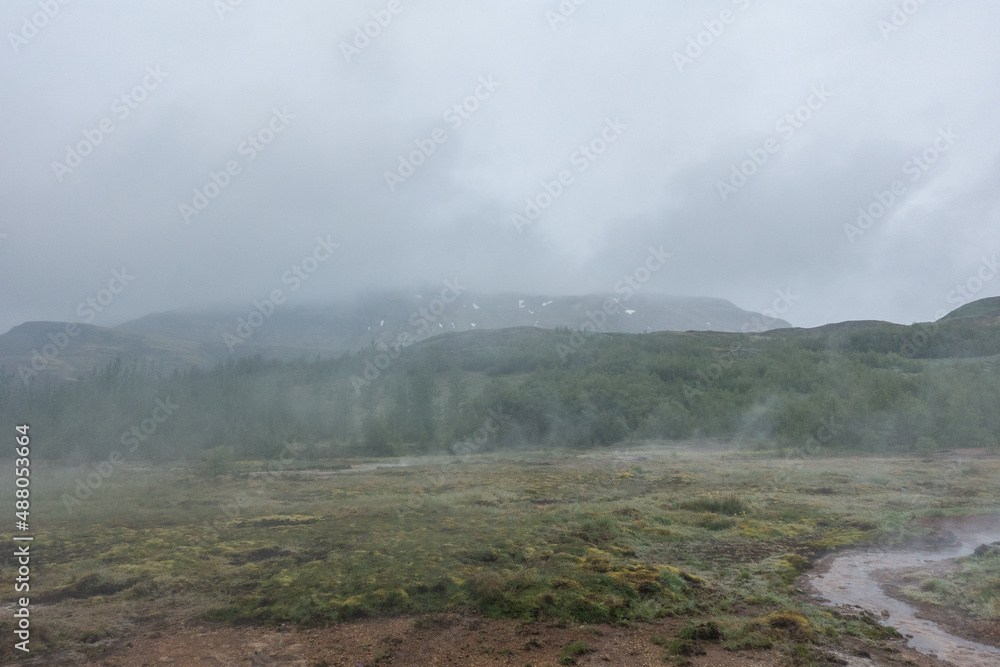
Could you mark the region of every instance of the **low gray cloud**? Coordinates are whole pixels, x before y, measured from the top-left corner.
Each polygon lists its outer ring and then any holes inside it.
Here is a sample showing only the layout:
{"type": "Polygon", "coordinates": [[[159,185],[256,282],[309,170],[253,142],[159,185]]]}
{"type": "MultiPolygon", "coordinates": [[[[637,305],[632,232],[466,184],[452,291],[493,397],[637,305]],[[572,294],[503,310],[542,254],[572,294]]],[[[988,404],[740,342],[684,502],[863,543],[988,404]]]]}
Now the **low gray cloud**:
{"type": "MultiPolygon", "coordinates": [[[[785,319],[806,326],[847,319],[925,320],[958,305],[954,292],[1000,251],[998,53],[994,33],[1000,7],[985,3],[727,1],[676,7],[669,3],[523,0],[485,6],[403,0],[337,3],[186,0],[130,3],[17,0],[1,8],[0,131],[0,331],[26,320],[84,320],[77,307],[125,267],[136,277],[92,323],[106,326],[161,309],[247,303],[268,293],[286,270],[328,236],[342,247],[298,292],[304,303],[391,287],[411,289],[460,274],[473,290],[563,294],[607,291],[661,244],[673,257],[654,277],[648,289],[674,294],[724,297],[751,311],[766,309],[783,289],[800,297],[785,319]],[[859,235],[849,229],[897,180],[906,186],[859,235]],[[511,221],[539,198],[547,204],[524,229],[511,221]],[[612,142],[602,135],[610,122],[624,126],[612,142]],[[954,139],[944,151],[941,132],[954,139]]],[[[999,279],[985,281],[972,297],[1000,295],[999,279]]]]}

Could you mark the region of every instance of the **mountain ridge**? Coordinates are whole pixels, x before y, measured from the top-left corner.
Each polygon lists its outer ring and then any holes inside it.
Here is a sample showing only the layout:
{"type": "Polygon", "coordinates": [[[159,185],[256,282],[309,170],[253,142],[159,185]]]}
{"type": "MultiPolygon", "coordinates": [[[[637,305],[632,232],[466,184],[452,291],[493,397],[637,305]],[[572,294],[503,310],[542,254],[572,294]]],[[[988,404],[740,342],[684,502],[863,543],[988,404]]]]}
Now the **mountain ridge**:
{"type": "Polygon", "coordinates": [[[684,297],[656,294],[634,294],[626,299],[619,295],[549,296],[511,292],[496,294],[471,293],[447,284],[444,290],[412,294],[385,292],[319,306],[276,304],[261,300],[248,307],[170,311],[150,314],[113,327],[55,322],[32,322],[21,324],[0,336],[0,366],[29,369],[27,375],[69,379],[91,371],[116,358],[157,361],[165,370],[195,366],[208,366],[231,357],[259,355],[279,359],[340,355],[379,345],[407,346],[441,333],[528,327],[624,333],[643,333],[655,331],[758,331],[791,326],[788,322],[739,308],[725,299],[710,297],[684,297]],[[69,336],[70,327],[79,333],[69,336]]]}

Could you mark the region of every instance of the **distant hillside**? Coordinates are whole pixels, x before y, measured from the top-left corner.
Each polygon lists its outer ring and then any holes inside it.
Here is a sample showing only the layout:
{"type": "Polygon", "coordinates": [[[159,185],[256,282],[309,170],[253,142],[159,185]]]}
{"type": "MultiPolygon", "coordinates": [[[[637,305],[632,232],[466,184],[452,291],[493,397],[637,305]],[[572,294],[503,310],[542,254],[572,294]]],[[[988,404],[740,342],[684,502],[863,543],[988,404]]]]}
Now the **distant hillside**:
{"type": "Polygon", "coordinates": [[[879,320],[854,320],[827,324],[809,328],[801,328],[797,327],[789,328],[772,329],[764,332],[767,336],[778,337],[798,336],[804,332],[835,335],[886,327],[904,329],[905,325],[879,320]]]}
{"type": "Polygon", "coordinates": [[[903,357],[929,359],[984,357],[1000,355],[1000,299],[988,298],[964,305],[937,321],[904,325],[881,321],[849,321],[805,329],[797,328],[766,331],[760,335],[770,338],[809,340],[814,348],[828,351],[890,353],[903,357]]]}
{"type": "Polygon", "coordinates": [[[112,329],[77,324],[78,336],[66,337],[66,323],[36,322],[23,324],[0,336],[0,365],[17,374],[26,370],[32,378],[71,379],[90,372],[119,356],[125,361],[154,362],[164,369],[210,366],[227,359],[259,355],[267,359],[329,358],[379,345],[410,344],[445,333],[496,331],[497,336],[452,339],[447,337],[434,347],[444,350],[459,343],[486,347],[516,334],[503,330],[530,329],[594,330],[607,333],[639,333],[665,331],[734,333],[744,331],[774,338],[809,338],[818,349],[899,354],[904,357],[939,359],[1000,354],[1000,297],[986,298],[964,305],[937,321],[906,326],[882,321],[847,321],[808,329],[792,328],[785,320],[769,320],[721,299],[639,295],[623,303],[603,294],[579,297],[547,297],[518,294],[463,294],[446,304],[437,293],[411,295],[381,294],[323,307],[280,305],[267,318],[253,310],[177,311],[150,315],[112,329]]]}
{"type": "MultiPolygon", "coordinates": [[[[550,297],[519,294],[462,294],[447,304],[436,294],[379,294],[325,307],[280,306],[244,343],[233,345],[236,352],[251,347],[267,356],[285,357],[317,352],[337,354],[366,347],[372,343],[421,340],[439,333],[522,327],[578,329],[588,325],[605,332],[640,333],[655,331],[712,331],[733,332],[748,329],[758,330],[791,326],[781,319],[763,323],[760,314],[746,311],[723,299],[658,295],[637,295],[625,303],[605,294],[576,297],[550,297]],[[602,307],[608,302],[613,313],[607,315],[602,307]]],[[[156,333],[214,343],[222,341],[225,334],[235,334],[240,318],[248,319],[250,308],[239,311],[174,312],[155,314],[118,326],[119,330],[146,333],[156,333]]]]}
{"type": "Polygon", "coordinates": [[[15,327],[0,337],[0,366],[5,366],[7,370],[32,381],[45,378],[71,379],[103,366],[117,357],[127,360],[153,361],[165,370],[208,365],[214,362],[222,351],[198,342],[156,334],[139,334],[83,324],[69,324],[62,322],[30,322],[15,327]]]}
{"type": "MultiPolygon", "coordinates": [[[[184,416],[165,423],[138,451],[141,458],[173,460],[201,456],[203,451],[225,446],[242,459],[274,459],[293,444],[303,457],[408,455],[424,452],[475,452],[513,447],[554,448],[604,446],[637,439],[709,438],[777,446],[789,452],[817,452],[824,449],[868,452],[911,452],[931,448],[1000,447],[1000,327],[957,318],[948,322],[908,325],[871,322],[757,333],[683,332],[574,334],[567,329],[528,327],[450,332],[428,338],[398,351],[365,348],[352,355],[296,361],[242,357],[210,369],[163,375],[133,371],[127,364],[110,364],[95,376],[61,386],[25,385],[0,372],[0,421],[24,420],[46,425],[34,441],[40,457],[103,461],[131,424],[143,424],[159,401],[168,401],[184,416]]],[[[152,335],[91,329],[87,336],[111,346],[132,342],[137,353],[152,335]]]]}
{"type": "Polygon", "coordinates": [[[967,303],[943,317],[939,322],[965,320],[975,320],[985,324],[1000,324],[1000,297],[990,297],[967,303]]]}
{"type": "MultiPolygon", "coordinates": [[[[791,326],[783,320],[768,320],[722,299],[657,295],[636,295],[624,302],[606,294],[577,297],[550,297],[515,294],[424,293],[411,295],[382,293],[328,306],[279,305],[272,310],[264,303],[259,311],[251,304],[242,309],[164,312],[149,315],[111,329],[77,324],[81,333],[49,361],[35,357],[38,377],[73,378],[96,369],[118,356],[128,363],[133,359],[154,361],[168,369],[210,365],[229,358],[251,356],[285,360],[337,356],[379,344],[404,346],[443,333],[530,327],[545,329],[592,329],[605,332],[636,333],[655,331],[708,331],[733,332],[791,326]]],[[[19,367],[30,368],[33,353],[44,355],[44,347],[65,331],[66,323],[36,322],[18,326],[0,337],[0,364],[15,372],[19,367]]]]}

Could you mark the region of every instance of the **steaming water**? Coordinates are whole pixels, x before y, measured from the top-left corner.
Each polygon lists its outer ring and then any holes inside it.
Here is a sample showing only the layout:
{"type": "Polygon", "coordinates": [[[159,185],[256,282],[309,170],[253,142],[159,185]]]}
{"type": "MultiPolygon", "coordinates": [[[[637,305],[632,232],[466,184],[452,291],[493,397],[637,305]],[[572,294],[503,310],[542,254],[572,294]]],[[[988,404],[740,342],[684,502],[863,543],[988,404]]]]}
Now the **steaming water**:
{"type": "MultiPolygon", "coordinates": [[[[399,463],[373,463],[357,464],[351,465],[349,469],[333,470],[321,470],[311,469],[278,471],[281,473],[313,478],[322,478],[355,473],[376,471],[381,468],[390,468],[409,467],[410,463],[404,462],[399,463]]],[[[268,471],[257,471],[249,473],[249,476],[254,477],[276,474],[274,472],[268,471]]]]}
{"type": "Polygon", "coordinates": [[[992,527],[984,532],[983,517],[971,517],[965,520],[955,518],[944,527],[959,541],[946,547],[893,552],[868,552],[847,554],[834,559],[828,572],[810,578],[810,582],[817,591],[833,605],[862,607],[878,617],[883,609],[889,611],[891,616],[883,623],[891,625],[905,635],[913,635],[908,643],[912,648],[964,667],[995,667],[1000,664],[1000,649],[961,638],[949,633],[936,623],[916,617],[917,610],[906,603],[885,594],[874,576],[874,572],[887,570],[898,571],[929,563],[970,555],[979,545],[1000,540],[1000,526],[996,526],[996,518],[991,518],[992,527]]]}

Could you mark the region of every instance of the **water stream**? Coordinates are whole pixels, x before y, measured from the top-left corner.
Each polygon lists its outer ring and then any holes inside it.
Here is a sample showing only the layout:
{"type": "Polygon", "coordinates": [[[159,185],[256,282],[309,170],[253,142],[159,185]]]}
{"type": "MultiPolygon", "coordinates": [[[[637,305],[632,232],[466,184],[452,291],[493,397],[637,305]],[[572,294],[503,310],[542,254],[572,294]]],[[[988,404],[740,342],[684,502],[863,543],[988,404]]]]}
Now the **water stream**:
{"type": "Polygon", "coordinates": [[[884,610],[889,612],[889,617],[881,622],[891,625],[904,635],[911,636],[908,645],[917,650],[963,667],[995,667],[1000,664],[1000,649],[953,635],[935,622],[917,617],[918,610],[907,603],[889,596],[882,589],[875,573],[879,571],[897,572],[922,565],[970,555],[980,545],[1000,540],[1000,528],[995,517],[950,518],[941,528],[955,538],[946,546],[893,551],[852,552],[833,558],[827,571],[810,577],[811,586],[832,605],[861,607],[879,618],[884,610]]]}

